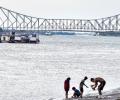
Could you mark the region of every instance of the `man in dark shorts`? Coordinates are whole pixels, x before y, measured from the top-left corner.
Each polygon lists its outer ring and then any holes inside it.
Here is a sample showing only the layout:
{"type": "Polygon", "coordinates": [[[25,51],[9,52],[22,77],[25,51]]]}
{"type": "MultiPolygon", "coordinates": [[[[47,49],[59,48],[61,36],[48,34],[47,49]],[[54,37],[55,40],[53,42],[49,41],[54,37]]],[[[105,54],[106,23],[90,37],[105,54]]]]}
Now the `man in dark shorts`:
{"type": "Polygon", "coordinates": [[[96,84],[92,85],[91,86],[94,91],[96,87],[98,86],[98,91],[99,95],[101,96],[102,95],[102,91],[106,83],[106,82],[103,78],[99,77],[95,78],[91,78],[91,82],[92,82],[96,84]],[[99,87],[98,84],[98,83],[100,83],[99,87]]]}
{"type": "Polygon", "coordinates": [[[66,98],[68,98],[68,92],[70,88],[70,82],[71,78],[69,76],[64,82],[64,86],[65,94],[66,98]]]}
{"type": "Polygon", "coordinates": [[[83,95],[84,90],[83,87],[84,86],[85,86],[88,88],[87,84],[86,86],[85,84],[85,82],[88,78],[86,75],[82,81],[81,81],[79,86],[81,94],[81,99],[83,95]]]}

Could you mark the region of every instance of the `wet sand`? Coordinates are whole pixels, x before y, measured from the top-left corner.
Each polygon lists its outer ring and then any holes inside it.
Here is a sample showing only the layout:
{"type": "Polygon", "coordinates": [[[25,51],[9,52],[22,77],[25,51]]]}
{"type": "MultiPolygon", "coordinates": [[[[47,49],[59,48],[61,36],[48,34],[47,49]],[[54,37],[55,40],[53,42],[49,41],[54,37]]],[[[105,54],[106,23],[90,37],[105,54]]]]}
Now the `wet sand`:
{"type": "Polygon", "coordinates": [[[89,96],[81,98],[69,98],[64,100],[120,100],[120,92],[119,94],[115,94],[105,95],[101,98],[97,98],[96,96],[89,96]]]}
{"type": "Polygon", "coordinates": [[[111,91],[113,92],[108,92],[104,93],[104,94],[101,98],[97,98],[97,95],[93,96],[87,95],[89,96],[85,96],[82,98],[69,98],[64,100],[120,100],[120,89],[116,89],[116,90],[111,91]]]}

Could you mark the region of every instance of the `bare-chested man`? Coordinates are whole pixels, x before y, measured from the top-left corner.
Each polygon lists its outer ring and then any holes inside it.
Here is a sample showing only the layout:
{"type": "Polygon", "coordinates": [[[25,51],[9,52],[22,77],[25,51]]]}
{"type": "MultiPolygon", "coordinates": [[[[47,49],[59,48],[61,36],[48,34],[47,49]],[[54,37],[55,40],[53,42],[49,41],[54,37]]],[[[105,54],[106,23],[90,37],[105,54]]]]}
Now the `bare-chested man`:
{"type": "Polygon", "coordinates": [[[106,83],[106,82],[103,78],[99,77],[95,78],[91,78],[91,82],[92,82],[96,84],[92,85],[91,86],[94,91],[96,87],[98,86],[98,91],[99,95],[101,96],[102,95],[102,91],[106,83]],[[98,83],[100,83],[99,87],[98,84],[98,83]]]}

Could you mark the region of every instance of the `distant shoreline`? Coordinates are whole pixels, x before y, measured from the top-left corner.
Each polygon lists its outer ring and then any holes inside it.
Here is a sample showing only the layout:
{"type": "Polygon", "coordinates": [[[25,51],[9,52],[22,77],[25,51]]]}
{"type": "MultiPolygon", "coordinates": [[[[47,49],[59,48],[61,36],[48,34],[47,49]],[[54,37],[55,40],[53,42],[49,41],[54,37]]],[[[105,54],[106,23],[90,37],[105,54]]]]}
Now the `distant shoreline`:
{"type": "Polygon", "coordinates": [[[114,32],[110,31],[112,32],[100,32],[95,34],[97,35],[98,34],[100,36],[120,36],[120,32],[114,32]]]}

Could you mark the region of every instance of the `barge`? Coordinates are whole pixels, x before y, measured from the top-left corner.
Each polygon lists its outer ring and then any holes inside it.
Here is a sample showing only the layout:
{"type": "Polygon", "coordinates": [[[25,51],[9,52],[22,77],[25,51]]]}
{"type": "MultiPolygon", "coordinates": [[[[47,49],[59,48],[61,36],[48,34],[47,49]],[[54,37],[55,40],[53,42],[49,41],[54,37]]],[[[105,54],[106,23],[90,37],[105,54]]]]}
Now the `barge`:
{"type": "Polygon", "coordinates": [[[39,43],[40,42],[39,37],[39,35],[35,34],[24,34],[26,33],[22,34],[15,34],[15,32],[10,33],[12,34],[1,34],[0,37],[0,43],[39,43]]]}

